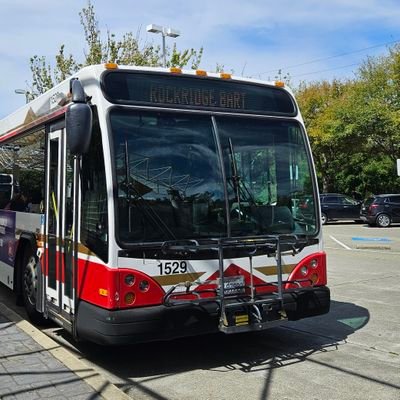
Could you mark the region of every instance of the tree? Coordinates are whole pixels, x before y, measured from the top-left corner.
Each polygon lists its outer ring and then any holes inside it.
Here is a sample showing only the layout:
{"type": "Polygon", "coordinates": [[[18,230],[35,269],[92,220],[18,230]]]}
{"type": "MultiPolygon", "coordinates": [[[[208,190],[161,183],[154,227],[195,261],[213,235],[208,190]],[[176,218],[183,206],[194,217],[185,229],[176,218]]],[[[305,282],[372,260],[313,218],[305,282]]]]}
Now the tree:
{"type": "MultiPolygon", "coordinates": [[[[32,74],[32,81],[30,85],[31,98],[43,93],[81,68],[85,66],[110,62],[117,62],[123,65],[150,66],[162,66],[162,55],[159,47],[147,43],[141,44],[139,29],[136,35],[129,31],[118,40],[113,32],[107,31],[106,38],[102,40],[102,35],[92,2],[89,0],[87,5],[79,14],[84,33],[84,39],[87,47],[85,51],[83,60],[79,62],[71,53],[66,57],[64,44],[62,44],[55,58],[54,68],[48,62],[44,56],[33,56],[30,60],[30,67],[32,74]]],[[[183,67],[188,65],[193,69],[197,69],[201,61],[203,48],[196,50],[192,48],[179,51],[174,43],[172,50],[166,48],[168,58],[167,67],[183,67]]]]}
{"type": "Polygon", "coordinates": [[[355,190],[364,194],[400,191],[400,180],[396,173],[396,159],[400,157],[400,46],[390,48],[387,56],[367,58],[359,69],[354,80],[350,81],[314,82],[307,85],[302,83],[297,91],[297,96],[309,134],[322,191],[350,193],[355,190]]]}
{"type": "Polygon", "coordinates": [[[338,107],[343,98],[343,93],[347,90],[350,83],[344,83],[336,80],[331,83],[325,81],[308,84],[302,83],[297,90],[297,100],[299,101],[310,139],[319,180],[322,184],[321,190],[327,192],[335,190],[338,165],[341,161],[338,156],[341,152],[341,141],[337,139],[337,135],[340,130],[338,125],[339,121],[336,115],[338,111],[338,107]]]}

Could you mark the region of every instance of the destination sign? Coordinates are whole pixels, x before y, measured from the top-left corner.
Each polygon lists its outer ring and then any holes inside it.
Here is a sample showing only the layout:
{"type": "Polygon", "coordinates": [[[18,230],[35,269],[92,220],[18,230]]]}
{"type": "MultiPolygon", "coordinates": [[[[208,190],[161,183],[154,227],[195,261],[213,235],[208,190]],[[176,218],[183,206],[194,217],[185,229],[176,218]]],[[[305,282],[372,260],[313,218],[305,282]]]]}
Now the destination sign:
{"type": "Polygon", "coordinates": [[[188,87],[181,87],[166,85],[152,85],[150,88],[150,102],[153,103],[194,106],[209,107],[231,108],[245,110],[246,108],[246,93],[242,91],[229,91],[210,89],[200,89],[188,87]]]}
{"type": "Polygon", "coordinates": [[[103,88],[106,98],[114,103],[144,105],[155,105],[165,107],[184,108],[206,110],[222,110],[234,112],[295,116],[296,112],[294,103],[291,97],[285,90],[276,87],[231,80],[225,80],[214,78],[156,73],[149,73],[126,71],[120,70],[106,73],[103,79],[103,88]]]}

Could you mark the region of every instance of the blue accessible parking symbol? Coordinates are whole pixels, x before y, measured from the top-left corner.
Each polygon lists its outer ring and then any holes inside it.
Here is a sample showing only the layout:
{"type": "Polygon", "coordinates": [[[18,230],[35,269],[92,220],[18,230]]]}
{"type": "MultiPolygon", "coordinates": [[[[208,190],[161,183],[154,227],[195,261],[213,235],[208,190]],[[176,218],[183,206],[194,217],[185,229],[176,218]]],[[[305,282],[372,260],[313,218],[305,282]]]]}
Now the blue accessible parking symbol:
{"type": "Polygon", "coordinates": [[[389,250],[391,249],[391,245],[392,240],[386,237],[352,237],[352,241],[356,241],[356,248],[361,249],[382,250],[389,250]]]}
{"type": "Polygon", "coordinates": [[[382,242],[387,243],[392,242],[392,240],[388,238],[382,237],[352,237],[352,240],[355,241],[360,241],[377,242],[382,242]]]}

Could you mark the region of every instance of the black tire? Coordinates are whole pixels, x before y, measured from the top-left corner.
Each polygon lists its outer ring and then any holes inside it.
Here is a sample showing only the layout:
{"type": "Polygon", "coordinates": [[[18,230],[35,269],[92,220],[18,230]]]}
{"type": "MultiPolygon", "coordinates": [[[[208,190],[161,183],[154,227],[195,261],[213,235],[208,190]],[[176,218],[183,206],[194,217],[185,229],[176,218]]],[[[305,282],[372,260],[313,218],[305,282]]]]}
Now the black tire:
{"type": "Polygon", "coordinates": [[[379,214],[376,219],[376,224],[377,226],[382,228],[389,227],[391,223],[391,221],[390,216],[384,213],[380,214],[379,214]]]}
{"type": "Polygon", "coordinates": [[[29,318],[34,324],[41,325],[45,324],[48,321],[44,317],[42,313],[38,312],[36,309],[37,289],[38,285],[37,266],[37,259],[31,247],[27,245],[24,250],[22,266],[22,295],[24,304],[27,314],[29,318]]]}
{"type": "Polygon", "coordinates": [[[321,221],[322,225],[324,225],[328,222],[328,218],[326,214],[325,213],[321,213],[321,221]]]}

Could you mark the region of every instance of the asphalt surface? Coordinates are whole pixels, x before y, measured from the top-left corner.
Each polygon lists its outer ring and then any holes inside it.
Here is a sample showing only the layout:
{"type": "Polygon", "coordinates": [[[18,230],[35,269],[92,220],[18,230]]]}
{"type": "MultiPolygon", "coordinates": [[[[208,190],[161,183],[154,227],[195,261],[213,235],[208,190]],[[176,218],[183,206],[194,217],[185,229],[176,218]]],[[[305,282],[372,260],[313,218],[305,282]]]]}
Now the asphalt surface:
{"type": "MultiPolygon", "coordinates": [[[[43,330],[58,346],[68,350],[69,354],[84,363],[86,369],[118,388],[120,393],[134,399],[180,400],[217,399],[340,400],[344,399],[367,400],[400,400],[400,225],[382,229],[351,223],[333,223],[324,227],[325,246],[328,256],[328,278],[332,296],[331,312],[326,315],[291,323],[260,333],[236,335],[211,335],[172,341],[113,348],[102,347],[87,343],[76,343],[62,330],[54,326],[43,330]]],[[[0,302],[6,302],[12,308],[8,291],[0,289],[0,302]]]]}

